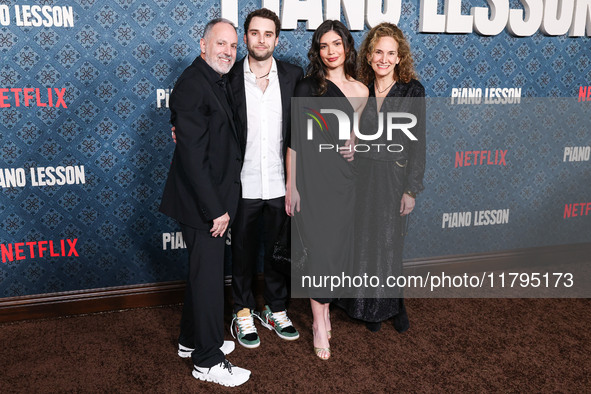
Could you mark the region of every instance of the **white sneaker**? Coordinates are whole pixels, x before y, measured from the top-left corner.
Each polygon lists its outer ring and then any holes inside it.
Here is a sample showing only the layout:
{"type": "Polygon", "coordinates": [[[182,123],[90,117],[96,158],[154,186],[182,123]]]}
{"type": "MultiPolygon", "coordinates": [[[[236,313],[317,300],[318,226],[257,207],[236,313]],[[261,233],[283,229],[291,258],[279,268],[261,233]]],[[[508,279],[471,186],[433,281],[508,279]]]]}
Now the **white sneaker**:
{"type": "MultiPolygon", "coordinates": [[[[178,353],[179,357],[184,358],[190,358],[191,354],[194,350],[194,348],[190,348],[182,345],[179,342],[178,347],[178,353]]],[[[232,341],[227,341],[225,340],[223,344],[220,348],[224,355],[227,355],[231,353],[235,348],[235,343],[232,341]]]]}
{"type": "Polygon", "coordinates": [[[224,355],[228,355],[229,354],[235,350],[235,343],[232,341],[227,341],[225,340],[223,345],[220,348],[224,355]]]}
{"type": "Polygon", "coordinates": [[[235,345],[234,341],[224,341],[224,343],[220,349],[224,355],[225,356],[233,352],[236,347],[236,343],[235,345]]]}
{"type": "Polygon", "coordinates": [[[217,383],[224,386],[232,387],[240,385],[248,381],[251,373],[249,370],[232,365],[228,360],[224,360],[224,361],[210,368],[194,366],[192,374],[196,379],[217,383]]]}

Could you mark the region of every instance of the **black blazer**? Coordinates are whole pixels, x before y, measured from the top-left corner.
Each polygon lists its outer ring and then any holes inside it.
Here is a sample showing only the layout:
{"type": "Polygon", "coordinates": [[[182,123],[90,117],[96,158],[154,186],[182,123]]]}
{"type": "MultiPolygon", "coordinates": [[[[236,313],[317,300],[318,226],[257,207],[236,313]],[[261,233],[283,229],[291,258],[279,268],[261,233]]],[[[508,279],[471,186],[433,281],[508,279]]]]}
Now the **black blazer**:
{"type": "MultiPolygon", "coordinates": [[[[291,101],[297,82],[303,78],[303,72],[301,68],[292,64],[275,59],[276,61],[281,94],[283,120],[282,125],[283,146],[282,147],[284,157],[290,144],[291,114],[291,101]]],[[[234,104],[236,120],[239,124],[240,134],[240,139],[242,155],[245,153],[247,137],[247,110],[244,79],[244,62],[246,57],[235,63],[235,64],[228,74],[234,98],[234,104]]]]}
{"type": "Polygon", "coordinates": [[[228,212],[232,221],[235,215],[240,194],[240,175],[242,160],[237,128],[234,122],[233,113],[225,90],[229,88],[220,86],[227,80],[221,77],[199,56],[181,75],[175,85],[170,98],[171,121],[176,129],[177,142],[160,207],[160,211],[182,223],[199,229],[210,230],[213,220],[228,212]]]}

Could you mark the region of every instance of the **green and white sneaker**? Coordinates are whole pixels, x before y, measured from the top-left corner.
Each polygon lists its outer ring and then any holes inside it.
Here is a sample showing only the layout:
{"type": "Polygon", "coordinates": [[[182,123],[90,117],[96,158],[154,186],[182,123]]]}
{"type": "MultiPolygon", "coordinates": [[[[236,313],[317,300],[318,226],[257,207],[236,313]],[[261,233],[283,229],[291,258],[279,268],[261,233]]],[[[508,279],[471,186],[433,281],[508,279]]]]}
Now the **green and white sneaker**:
{"type": "Polygon", "coordinates": [[[254,324],[253,314],[251,310],[247,308],[243,308],[243,309],[234,314],[230,329],[233,337],[236,338],[239,344],[247,348],[257,348],[260,344],[260,339],[256,328],[254,324]]]}
{"type": "Polygon", "coordinates": [[[265,305],[265,308],[262,313],[262,324],[270,330],[274,330],[280,338],[287,340],[295,340],[299,338],[299,332],[296,330],[288,316],[286,310],[278,312],[271,312],[269,305],[265,305]]]}

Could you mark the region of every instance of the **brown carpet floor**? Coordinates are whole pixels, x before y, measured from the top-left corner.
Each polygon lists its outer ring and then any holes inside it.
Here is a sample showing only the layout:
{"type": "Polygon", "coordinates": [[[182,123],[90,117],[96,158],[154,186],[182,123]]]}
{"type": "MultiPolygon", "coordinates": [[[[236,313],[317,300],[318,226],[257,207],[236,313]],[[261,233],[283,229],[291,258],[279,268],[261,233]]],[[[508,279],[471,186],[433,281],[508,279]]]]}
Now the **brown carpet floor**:
{"type": "Polygon", "coordinates": [[[331,313],[333,323],[332,358],[326,362],[319,359],[312,352],[311,315],[308,300],[293,300],[289,314],[302,336],[296,341],[288,343],[258,324],[262,345],[256,349],[246,349],[240,346],[228,357],[233,363],[253,370],[251,380],[238,388],[224,388],[215,384],[196,381],[191,375],[191,362],[176,356],[176,341],[181,309],[180,305],[13,323],[0,325],[0,393],[106,392],[144,393],[229,392],[267,392],[271,393],[330,392],[591,392],[591,299],[407,299],[411,328],[406,334],[398,334],[391,324],[385,324],[379,333],[369,333],[363,324],[349,319],[341,309],[334,308],[331,313]]]}

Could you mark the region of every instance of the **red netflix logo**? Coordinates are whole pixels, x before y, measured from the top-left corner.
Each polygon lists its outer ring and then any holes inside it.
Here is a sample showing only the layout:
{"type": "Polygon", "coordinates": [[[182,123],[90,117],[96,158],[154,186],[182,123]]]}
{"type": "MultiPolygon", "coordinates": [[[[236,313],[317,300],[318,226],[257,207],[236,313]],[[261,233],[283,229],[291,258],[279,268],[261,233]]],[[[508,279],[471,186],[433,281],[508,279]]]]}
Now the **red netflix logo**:
{"type": "Polygon", "coordinates": [[[584,101],[591,101],[591,86],[580,86],[579,91],[578,100],[579,102],[584,101]]]}
{"type": "Polygon", "coordinates": [[[53,107],[58,108],[60,107],[67,108],[64,98],[66,91],[65,87],[61,89],[53,88],[42,89],[36,88],[0,88],[0,108],[19,107],[22,105],[26,107],[32,106],[43,107],[53,107]]]}
{"type": "Polygon", "coordinates": [[[4,244],[0,244],[0,255],[1,253],[3,263],[27,259],[49,257],[64,257],[79,256],[75,248],[78,239],[64,239],[57,241],[41,241],[23,242],[4,244]]]}
{"type": "Polygon", "coordinates": [[[591,210],[591,201],[586,203],[581,203],[565,204],[564,214],[564,218],[567,218],[579,216],[587,216],[591,210]]]}
{"type": "Polygon", "coordinates": [[[480,151],[474,151],[456,152],[455,161],[455,168],[474,165],[501,165],[506,166],[506,155],[508,150],[497,150],[493,151],[487,150],[482,150],[480,151]]]}

